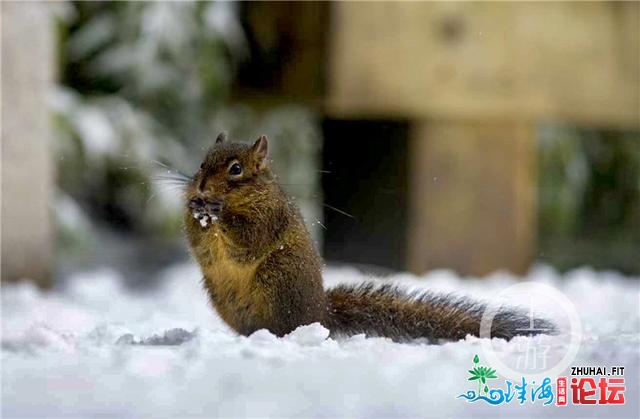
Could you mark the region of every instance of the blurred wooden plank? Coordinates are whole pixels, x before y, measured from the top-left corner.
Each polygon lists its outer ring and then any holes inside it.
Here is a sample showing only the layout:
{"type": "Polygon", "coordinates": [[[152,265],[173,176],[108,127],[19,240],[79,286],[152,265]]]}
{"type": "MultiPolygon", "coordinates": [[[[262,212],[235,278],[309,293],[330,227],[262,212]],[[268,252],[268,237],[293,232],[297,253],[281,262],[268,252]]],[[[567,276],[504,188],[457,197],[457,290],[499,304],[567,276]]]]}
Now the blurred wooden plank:
{"type": "Polygon", "coordinates": [[[633,2],[378,2],[363,4],[356,2],[340,2],[334,4],[331,38],[327,105],[329,114],[354,117],[397,116],[413,118],[458,118],[484,120],[488,118],[553,119],[599,126],[640,127],[640,46],[638,25],[640,13],[640,3],[633,2]]]}
{"type": "Polygon", "coordinates": [[[50,284],[52,240],[49,208],[53,182],[52,165],[50,151],[51,134],[50,115],[47,103],[53,84],[54,60],[54,22],[49,13],[47,4],[39,2],[2,2],[2,126],[1,130],[2,162],[2,245],[1,275],[3,280],[31,279],[43,286],[50,284]]]}
{"type": "Polygon", "coordinates": [[[408,268],[418,274],[434,268],[452,268],[463,274],[484,275],[500,268],[523,274],[529,267],[534,252],[536,223],[536,205],[535,146],[532,127],[525,124],[508,122],[486,123],[469,123],[426,121],[415,125],[410,135],[409,156],[410,160],[409,193],[408,268]]]}

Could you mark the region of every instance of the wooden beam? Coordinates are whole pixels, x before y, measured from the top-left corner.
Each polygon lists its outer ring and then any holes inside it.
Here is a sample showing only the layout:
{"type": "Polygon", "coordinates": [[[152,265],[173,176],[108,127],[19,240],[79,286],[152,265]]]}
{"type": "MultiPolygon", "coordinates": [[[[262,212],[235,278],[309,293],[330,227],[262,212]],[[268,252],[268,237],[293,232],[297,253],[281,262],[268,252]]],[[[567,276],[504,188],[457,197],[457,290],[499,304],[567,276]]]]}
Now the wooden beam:
{"type": "Polygon", "coordinates": [[[347,118],[398,116],[419,119],[461,119],[481,121],[489,119],[558,120],[586,125],[631,128],[640,126],[640,30],[640,2],[504,2],[376,2],[372,3],[340,2],[334,4],[330,49],[329,88],[327,100],[328,114],[347,118]]]}

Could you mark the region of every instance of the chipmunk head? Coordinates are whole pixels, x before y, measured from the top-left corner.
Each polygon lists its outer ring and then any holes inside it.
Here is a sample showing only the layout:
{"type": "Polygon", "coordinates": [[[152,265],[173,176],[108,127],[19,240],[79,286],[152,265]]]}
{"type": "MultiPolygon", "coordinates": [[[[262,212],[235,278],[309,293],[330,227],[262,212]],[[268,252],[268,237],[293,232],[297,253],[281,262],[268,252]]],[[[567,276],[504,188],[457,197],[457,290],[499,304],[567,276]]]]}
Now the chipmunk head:
{"type": "Polygon", "coordinates": [[[272,176],[267,164],[268,140],[264,135],[257,139],[253,145],[240,143],[228,142],[225,134],[221,133],[216,139],[214,144],[209,150],[197,173],[193,177],[187,188],[187,204],[194,218],[198,220],[203,227],[215,221],[225,213],[240,215],[246,214],[259,203],[261,197],[272,182],[272,176]]]}

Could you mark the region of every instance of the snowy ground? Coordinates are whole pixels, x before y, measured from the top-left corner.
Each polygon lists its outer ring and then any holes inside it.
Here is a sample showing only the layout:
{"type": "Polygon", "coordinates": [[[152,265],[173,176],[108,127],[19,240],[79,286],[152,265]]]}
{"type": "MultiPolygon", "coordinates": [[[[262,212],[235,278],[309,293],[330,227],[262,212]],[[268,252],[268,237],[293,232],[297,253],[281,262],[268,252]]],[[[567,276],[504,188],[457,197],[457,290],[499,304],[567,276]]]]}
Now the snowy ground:
{"type": "MultiPolygon", "coordinates": [[[[474,354],[485,360],[481,339],[468,337],[465,341],[436,345],[394,343],[386,339],[357,337],[335,340],[327,337],[328,332],[319,325],[307,326],[280,340],[264,330],[243,338],[230,331],[207,305],[196,266],[188,264],[166,270],[161,287],[150,293],[126,292],[118,273],[109,271],[94,272],[71,277],[64,288],[49,294],[41,293],[28,284],[2,285],[2,417],[100,416],[119,417],[338,417],[533,417],[638,417],[638,399],[640,327],[638,279],[623,278],[615,274],[578,270],[561,277],[548,268],[534,269],[527,279],[555,286],[573,301],[583,325],[583,340],[574,365],[626,365],[626,405],[612,407],[542,406],[542,402],[491,406],[480,402],[470,403],[454,397],[474,388],[475,381],[467,381],[474,354]]],[[[449,272],[439,271],[419,280],[406,274],[392,278],[412,289],[424,287],[487,299],[518,280],[503,273],[486,278],[464,281],[449,272]]],[[[329,269],[325,274],[327,285],[365,279],[363,275],[351,269],[329,269]]],[[[509,342],[490,340],[498,356],[507,359],[529,338],[522,337],[509,342]]],[[[567,346],[566,336],[550,338],[552,353],[561,353],[567,346]]],[[[504,377],[498,381],[504,388],[504,377]]]]}

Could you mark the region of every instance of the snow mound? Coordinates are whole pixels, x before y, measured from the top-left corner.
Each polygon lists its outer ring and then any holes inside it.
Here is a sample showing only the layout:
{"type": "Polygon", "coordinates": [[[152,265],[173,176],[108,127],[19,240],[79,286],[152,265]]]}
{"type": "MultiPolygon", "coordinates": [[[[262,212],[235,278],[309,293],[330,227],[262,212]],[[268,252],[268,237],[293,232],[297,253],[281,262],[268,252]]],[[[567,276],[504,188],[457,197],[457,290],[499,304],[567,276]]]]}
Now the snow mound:
{"type": "MultiPolygon", "coordinates": [[[[527,402],[523,405],[514,402],[496,407],[455,398],[473,388],[467,380],[475,353],[485,362],[484,344],[487,340],[469,337],[462,341],[430,346],[421,341],[399,344],[385,338],[370,338],[360,335],[335,340],[321,324],[304,325],[280,339],[264,329],[247,336],[239,336],[227,327],[209,306],[201,286],[198,268],[190,263],[167,269],[162,275],[160,288],[144,293],[128,290],[118,272],[108,270],[79,274],[65,281],[65,287],[46,294],[27,283],[2,285],[2,417],[78,417],[101,416],[132,417],[506,417],[544,416],[551,417],[638,417],[638,394],[640,330],[638,278],[626,278],[614,273],[580,269],[561,276],[548,267],[535,268],[525,279],[554,287],[571,300],[583,325],[580,349],[571,365],[625,366],[627,404],[623,406],[569,406],[562,408],[527,402]]],[[[368,278],[352,268],[326,270],[325,285],[393,280],[409,291],[428,289],[487,301],[522,279],[502,272],[483,278],[461,278],[448,271],[437,271],[420,278],[404,273],[385,279],[368,278]]],[[[566,337],[518,337],[509,342],[494,339],[489,341],[499,359],[510,360],[519,347],[545,340],[551,354],[564,352],[568,344],[566,337]]]]}

